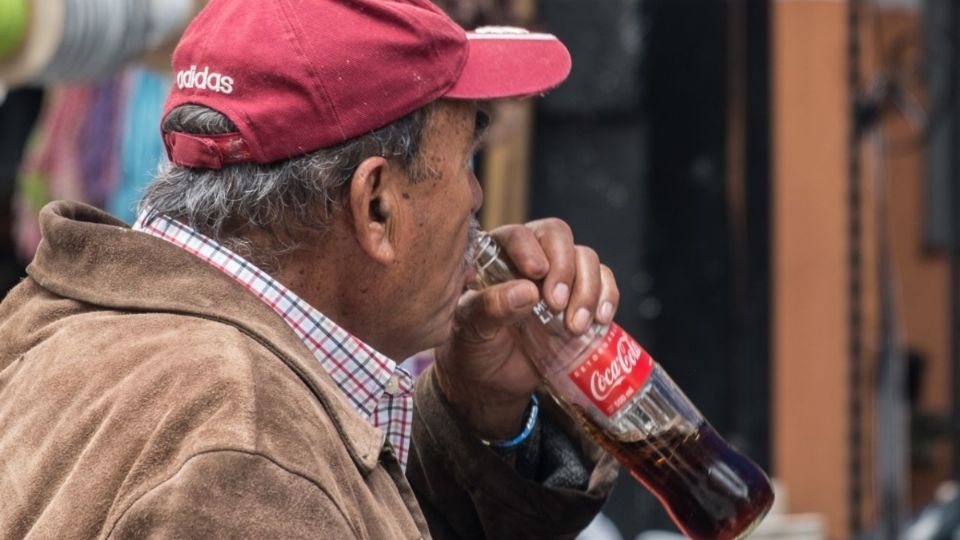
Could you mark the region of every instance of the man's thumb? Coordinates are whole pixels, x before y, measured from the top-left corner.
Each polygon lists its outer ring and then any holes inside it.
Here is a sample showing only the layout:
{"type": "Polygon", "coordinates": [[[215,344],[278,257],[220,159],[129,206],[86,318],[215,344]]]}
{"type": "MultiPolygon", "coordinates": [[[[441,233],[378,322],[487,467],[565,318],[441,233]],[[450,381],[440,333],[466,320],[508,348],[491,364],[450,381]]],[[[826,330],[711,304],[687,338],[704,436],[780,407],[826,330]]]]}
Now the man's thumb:
{"type": "Polygon", "coordinates": [[[460,306],[460,313],[464,326],[473,330],[477,338],[482,340],[491,339],[502,327],[517,322],[530,314],[533,307],[539,299],[539,293],[535,284],[527,280],[514,280],[492,286],[472,294],[465,295],[460,306]]]}

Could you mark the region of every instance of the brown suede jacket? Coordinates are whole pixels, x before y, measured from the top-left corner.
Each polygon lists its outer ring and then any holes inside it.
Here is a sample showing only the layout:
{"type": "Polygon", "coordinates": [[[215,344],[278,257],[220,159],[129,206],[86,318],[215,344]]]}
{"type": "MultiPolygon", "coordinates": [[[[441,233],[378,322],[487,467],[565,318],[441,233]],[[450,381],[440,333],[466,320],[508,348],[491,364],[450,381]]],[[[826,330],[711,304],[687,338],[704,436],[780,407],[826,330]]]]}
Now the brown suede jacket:
{"type": "Polygon", "coordinates": [[[572,537],[591,520],[611,488],[616,471],[612,460],[578,435],[556,409],[547,412],[580,446],[592,476],[585,491],[546,487],[518,476],[511,466],[468,434],[437,388],[429,371],[417,383],[413,450],[406,479],[383,435],[355,413],[306,347],[270,308],[215,268],[173,245],[132,230],[104,213],[83,205],[62,202],[49,205],[40,215],[44,239],[24,281],[0,305],[0,538],[210,537],[297,538],[527,538],[572,537]]]}

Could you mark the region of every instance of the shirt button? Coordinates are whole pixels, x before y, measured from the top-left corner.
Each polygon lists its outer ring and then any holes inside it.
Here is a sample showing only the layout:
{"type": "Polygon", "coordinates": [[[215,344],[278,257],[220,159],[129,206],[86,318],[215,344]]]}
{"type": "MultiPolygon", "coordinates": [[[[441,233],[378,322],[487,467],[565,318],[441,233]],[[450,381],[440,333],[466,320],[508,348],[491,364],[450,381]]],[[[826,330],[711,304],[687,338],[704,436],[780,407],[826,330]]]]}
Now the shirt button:
{"type": "Polygon", "coordinates": [[[385,392],[391,395],[396,395],[400,388],[399,378],[396,374],[392,374],[388,380],[385,386],[385,392]]]}

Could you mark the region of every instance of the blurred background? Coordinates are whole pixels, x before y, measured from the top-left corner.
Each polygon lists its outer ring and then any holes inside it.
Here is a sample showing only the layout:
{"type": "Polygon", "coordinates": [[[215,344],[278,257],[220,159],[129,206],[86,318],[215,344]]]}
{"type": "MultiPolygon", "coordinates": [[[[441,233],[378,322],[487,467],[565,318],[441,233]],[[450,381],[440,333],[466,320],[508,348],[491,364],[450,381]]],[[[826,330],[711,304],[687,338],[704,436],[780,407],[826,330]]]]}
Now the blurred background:
{"type": "MultiPolygon", "coordinates": [[[[755,538],[814,539],[876,538],[959,539],[960,535],[960,356],[960,2],[939,0],[437,0],[462,25],[515,24],[555,33],[568,45],[575,63],[568,83],[538,101],[496,103],[489,145],[476,164],[487,197],[482,219],[486,227],[550,215],[570,222],[580,243],[593,245],[616,274],[622,295],[618,319],[661,363],[719,431],[777,479],[779,502],[755,538]]],[[[158,128],[172,44],[204,0],[3,0],[0,14],[0,296],[21,278],[39,240],[35,214],[46,201],[63,198],[87,201],[131,222],[136,199],[163,155],[158,128]]],[[[652,530],[675,530],[655,499],[624,473],[612,498],[584,539],[659,538],[652,530]]]]}

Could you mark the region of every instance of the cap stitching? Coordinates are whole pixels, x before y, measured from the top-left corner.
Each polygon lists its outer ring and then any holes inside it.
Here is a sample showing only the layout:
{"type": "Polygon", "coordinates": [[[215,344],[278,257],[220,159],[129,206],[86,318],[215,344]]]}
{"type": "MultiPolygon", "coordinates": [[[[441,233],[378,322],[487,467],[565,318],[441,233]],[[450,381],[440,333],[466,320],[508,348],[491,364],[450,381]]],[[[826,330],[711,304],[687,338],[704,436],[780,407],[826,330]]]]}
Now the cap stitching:
{"type": "MultiPolygon", "coordinates": [[[[437,47],[436,40],[429,35],[424,35],[423,28],[419,20],[418,20],[402,10],[393,10],[395,14],[404,19],[410,27],[415,29],[420,40],[427,43],[435,62],[439,64],[443,61],[437,47]]],[[[467,54],[463,54],[457,72],[456,77],[440,91],[439,95],[432,99],[437,99],[444,96],[449,90],[455,86],[463,72],[469,52],[469,43],[464,48],[467,54]]],[[[426,8],[419,8],[428,11],[426,8]]],[[[465,33],[464,40],[466,40],[465,33]]]]}
{"type": "MultiPolygon", "coordinates": [[[[209,50],[213,47],[212,40],[208,37],[219,35],[220,28],[226,23],[227,17],[220,14],[220,16],[216,18],[216,22],[213,28],[204,37],[202,42],[203,46],[198,48],[198,51],[191,60],[191,63],[196,62],[197,66],[201,64],[200,59],[204,59],[209,60],[209,50]]],[[[192,90],[191,95],[198,97],[203,97],[197,90],[192,90]]],[[[231,122],[235,120],[235,118],[230,118],[231,122]]]]}
{"type": "MultiPolygon", "coordinates": [[[[278,1],[278,10],[291,31],[292,37],[291,41],[295,51],[305,63],[308,70],[313,80],[314,86],[318,87],[323,97],[332,112],[338,130],[342,139],[346,139],[346,135],[339,117],[338,111],[316,71],[314,66],[302,48],[300,41],[300,36],[303,35],[303,29],[291,16],[290,18],[278,1]]],[[[289,4],[289,0],[282,3],[289,9],[294,9],[289,4]]]]}
{"type": "Polygon", "coordinates": [[[465,51],[461,58],[459,68],[458,66],[457,76],[453,83],[444,91],[444,95],[457,85],[463,75],[465,68],[470,56],[472,51],[472,47],[470,41],[465,39],[466,42],[464,47],[465,51]]]}

